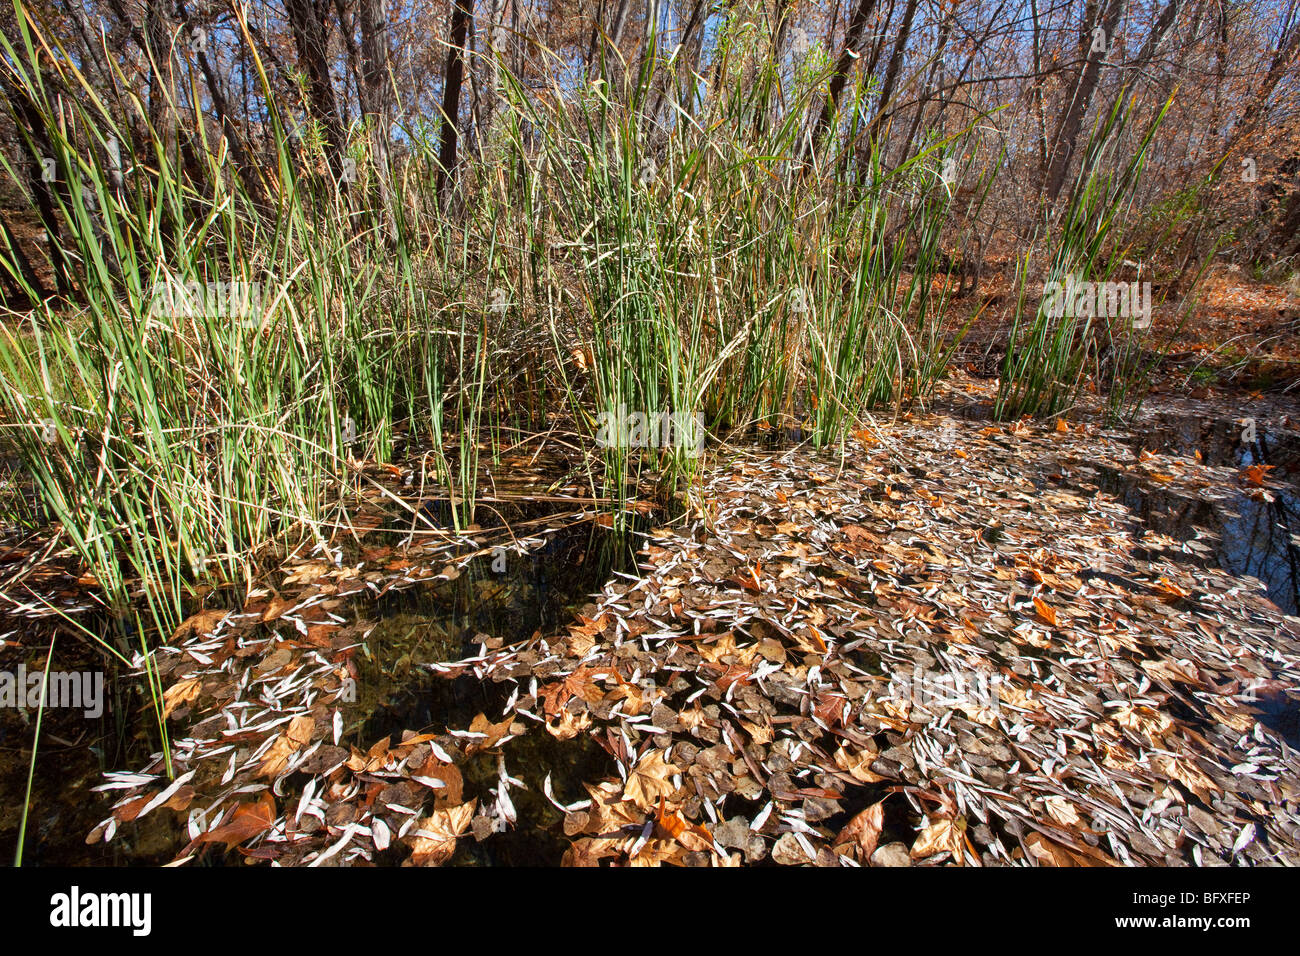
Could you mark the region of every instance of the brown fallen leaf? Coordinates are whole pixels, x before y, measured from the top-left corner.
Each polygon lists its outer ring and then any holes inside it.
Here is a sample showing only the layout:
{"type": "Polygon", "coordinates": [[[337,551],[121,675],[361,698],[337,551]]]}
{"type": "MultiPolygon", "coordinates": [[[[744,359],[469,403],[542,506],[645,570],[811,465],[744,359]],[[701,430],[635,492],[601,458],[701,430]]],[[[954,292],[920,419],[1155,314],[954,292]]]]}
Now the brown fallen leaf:
{"type": "Polygon", "coordinates": [[[140,812],[153,798],[153,794],[146,794],[135,799],[129,801],[114,809],[113,816],[119,823],[132,821],[138,816],[140,812]]]}
{"type": "Polygon", "coordinates": [[[606,780],[597,785],[584,784],[592,800],[592,804],[587,813],[586,832],[598,835],[610,835],[629,825],[644,825],[645,815],[630,801],[623,799],[622,786],[618,780],[606,780]]]}
{"type": "Polygon", "coordinates": [[[294,602],[277,596],[270,601],[262,615],[262,622],[267,623],[277,620],[294,607],[294,602]]]}
{"type": "Polygon", "coordinates": [[[186,784],[180,788],[168,799],[164,805],[170,809],[180,812],[184,812],[193,800],[196,794],[195,788],[186,784]]]}
{"type": "Polygon", "coordinates": [[[656,834],[675,840],[688,850],[715,853],[712,837],[707,829],[684,818],[676,809],[668,808],[663,797],[655,816],[656,834]]]}
{"type": "Polygon", "coordinates": [[[461,804],[463,800],[463,776],[458,768],[453,764],[445,763],[435,756],[431,754],[422,767],[414,771],[412,777],[414,781],[432,789],[435,795],[435,809],[447,809],[461,804]]]}
{"type": "Polygon", "coordinates": [[[606,837],[585,837],[574,842],[564,854],[561,863],[562,867],[598,867],[601,860],[618,855],[627,841],[620,838],[606,837]]]}
{"type": "Polygon", "coordinates": [[[211,633],[220,622],[226,617],[229,612],[221,609],[209,609],[194,614],[184,620],[176,629],[169,640],[173,642],[194,636],[203,636],[211,633]]]}
{"type": "Polygon", "coordinates": [[[1165,712],[1143,705],[1126,705],[1117,709],[1112,716],[1119,726],[1131,731],[1142,734],[1159,747],[1173,728],[1173,719],[1165,712]]]}
{"type": "Polygon", "coordinates": [[[1156,583],[1156,587],[1163,592],[1176,598],[1186,598],[1191,596],[1191,592],[1164,576],[1160,576],[1156,583]]]}
{"type": "Polygon", "coordinates": [[[869,860],[877,845],[884,821],[882,800],[870,806],[853,817],[835,839],[833,846],[836,852],[863,863],[869,860]]]}
{"type": "Polygon", "coordinates": [[[274,798],[269,791],[264,791],[261,800],[250,801],[239,804],[228,823],[215,829],[200,835],[197,841],[201,843],[216,842],[224,843],[230,849],[270,829],[274,823],[276,810],[274,798]]]}
{"type": "Polygon", "coordinates": [[[1101,851],[1089,848],[1087,852],[1060,844],[1035,831],[1024,837],[1024,844],[1029,856],[1041,866],[1072,867],[1119,866],[1118,862],[1101,851]]]}
{"type": "Polygon", "coordinates": [[[270,779],[278,777],[284,770],[291,756],[311,741],[316,722],[310,715],[300,715],[292,720],[285,732],[280,735],[265,754],[256,775],[270,779]]]}
{"type": "Polygon", "coordinates": [[[871,771],[870,766],[880,756],[876,753],[867,749],[852,754],[845,748],[841,748],[833,755],[836,766],[849,774],[856,780],[865,784],[876,783],[888,779],[871,771]]]}
{"type": "Polygon", "coordinates": [[[176,709],[197,699],[201,688],[201,680],[197,676],[178,681],[164,692],[164,719],[168,718],[176,709]]]}
{"type": "Polygon", "coordinates": [[[1153,765],[1167,776],[1180,782],[1204,802],[1209,803],[1213,794],[1223,793],[1221,789],[1199,766],[1193,757],[1177,757],[1170,755],[1157,755],[1152,758],[1153,765]]]}
{"type": "Polygon", "coordinates": [[[760,724],[741,719],[738,721],[750,736],[754,743],[759,744],[766,744],[771,743],[774,738],[771,725],[765,722],[760,724]]]}
{"type": "Polygon", "coordinates": [[[547,731],[553,736],[560,740],[572,739],[590,728],[592,721],[590,713],[586,712],[576,715],[566,709],[560,712],[558,720],[545,724],[547,731]]]}
{"type": "Polygon", "coordinates": [[[331,565],[323,562],[306,562],[295,567],[292,572],[284,580],[284,585],[299,584],[309,584],[330,573],[333,569],[331,565]]]}
{"type": "Polygon", "coordinates": [[[387,764],[389,756],[389,737],[382,737],[364,754],[355,747],[351,747],[351,755],[347,762],[348,768],[358,773],[368,773],[382,768],[387,764]]]}
{"type": "Polygon", "coordinates": [[[1075,828],[1081,826],[1083,822],[1074,806],[1064,798],[1059,796],[1052,796],[1044,799],[1044,806],[1049,816],[1063,826],[1075,828]]]}
{"type": "Polygon", "coordinates": [[[732,632],[728,631],[712,641],[699,643],[696,649],[703,659],[710,662],[720,662],[723,657],[733,657],[740,664],[749,665],[757,653],[756,645],[751,645],[741,648],[737,646],[732,632]]]}
{"type": "Polygon", "coordinates": [[[457,841],[470,827],[477,803],[476,799],[458,806],[434,811],[419,824],[409,840],[412,850],[409,864],[416,866],[440,866],[454,855],[457,841]]]}
{"type": "Polygon", "coordinates": [[[963,840],[966,823],[964,817],[951,817],[945,816],[934,819],[921,833],[911,849],[910,855],[914,859],[922,859],[945,851],[951,854],[954,862],[959,865],[964,864],[963,840]]]}
{"type": "Polygon", "coordinates": [[[468,729],[472,733],[486,735],[482,737],[467,738],[465,746],[465,754],[469,756],[489,749],[497,745],[501,739],[509,734],[512,723],[512,719],[508,717],[503,721],[496,723],[492,722],[481,712],[474,717],[468,729]]]}

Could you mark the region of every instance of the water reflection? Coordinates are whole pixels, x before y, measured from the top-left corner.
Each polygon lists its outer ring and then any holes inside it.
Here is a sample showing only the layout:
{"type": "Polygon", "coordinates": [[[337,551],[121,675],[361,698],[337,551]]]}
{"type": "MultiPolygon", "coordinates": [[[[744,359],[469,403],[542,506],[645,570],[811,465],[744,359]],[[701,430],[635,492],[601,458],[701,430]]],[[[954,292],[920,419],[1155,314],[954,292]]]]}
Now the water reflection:
{"type": "Polygon", "coordinates": [[[1210,532],[1217,540],[1215,555],[1218,565],[1233,575],[1258,578],[1268,596],[1284,613],[1300,613],[1300,552],[1294,536],[1300,511],[1295,482],[1300,475],[1300,451],[1293,437],[1275,432],[1262,425],[1246,428],[1238,421],[1223,419],[1207,421],[1196,416],[1163,413],[1133,434],[1134,453],[1147,449],[1192,456],[1198,452],[1207,465],[1230,465],[1241,471],[1253,465],[1271,466],[1268,484],[1281,483],[1282,488],[1257,489],[1232,485],[1208,490],[1204,498],[1190,498],[1173,492],[1141,486],[1135,478],[1104,468],[1103,489],[1114,493],[1143,516],[1154,530],[1183,540],[1210,532]]]}

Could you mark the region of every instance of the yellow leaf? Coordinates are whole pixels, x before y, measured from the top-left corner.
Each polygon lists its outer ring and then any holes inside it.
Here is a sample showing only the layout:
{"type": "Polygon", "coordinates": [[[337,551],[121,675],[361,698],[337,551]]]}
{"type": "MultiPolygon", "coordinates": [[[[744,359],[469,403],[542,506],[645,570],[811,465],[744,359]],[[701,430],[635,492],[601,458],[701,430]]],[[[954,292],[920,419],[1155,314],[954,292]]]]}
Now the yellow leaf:
{"type": "Polygon", "coordinates": [[[280,735],[265,754],[257,772],[257,776],[273,779],[279,776],[285,768],[290,757],[310,741],[315,727],[315,719],[309,715],[302,715],[293,719],[284,733],[280,735]]]}
{"type": "Polygon", "coordinates": [[[660,751],[654,750],[644,756],[628,775],[623,795],[644,810],[652,810],[660,799],[672,795],[676,789],[670,778],[678,772],[677,768],[665,762],[660,751]]]}
{"type": "Polygon", "coordinates": [[[458,838],[465,833],[471,824],[477,800],[472,800],[458,806],[434,811],[422,821],[409,841],[412,848],[411,864],[417,866],[440,866],[453,856],[458,838]]]}
{"type": "Polygon", "coordinates": [[[953,859],[959,866],[964,863],[963,842],[965,819],[961,817],[941,817],[928,825],[921,833],[912,848],[910,854],[913,859],[922,859],[945,851],[951,853],[953,859]]]}
{"type": "Polygon", "coordinates": [[[199,678],[195,677],[179,681],[164,692],[164,719],[170,716],[172,712],[181,706],[197,699],[201,688],[201,682],[199,678]]]}
{"type": "Polygon", "coordinates": [[[590,727],[592,723],[591,715],[587,712],[577,715],[566,709],[560,712],[558,720],[554,722],[545,724],[547,731],[553,736],[560,740],[572,739],[590,727]]]}
{"type": "Polygon", "coordinates": [[[1077,827],[1082,825],[1082,821],[1073,805],[1060,796],[1054,796],[1044,799],[1044,805],[1048,814],[1061,825],[1069,827],[1077,827]]]}
{"type": "Polygon", "coordinates": [[[876,783],[886,779],[870,770],[870,766],[879,755],[866,749],[855,754],[850,754],[846,748],[841,748],[834,753],[834,761],[836,766],[860,782],[866,784],[876,783]]]}

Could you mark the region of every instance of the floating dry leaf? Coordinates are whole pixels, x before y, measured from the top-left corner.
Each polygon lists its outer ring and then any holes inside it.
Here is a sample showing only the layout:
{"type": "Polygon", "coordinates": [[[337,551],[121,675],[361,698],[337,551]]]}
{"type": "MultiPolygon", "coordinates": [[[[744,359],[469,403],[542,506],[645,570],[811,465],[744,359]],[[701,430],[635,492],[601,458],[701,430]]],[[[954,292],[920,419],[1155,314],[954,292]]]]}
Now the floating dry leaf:
{"type": "Polygon", "coordinates": [[[847,855],[864,864],[869,860],[877,845],[884,822],[884,800],[870,806],[853,817],[836,838],[833,845],[837,852],[847,855]]]}
{"type": "Polygon", "coordinates": [[[176,709],[197,699],[201,688],[201,680],[197,676],[179,681],[164,691],[164,719],[170,716],[176,709]]]}
{"type": "Polygon", "coordinates": [[[469,830],[478,800],[472,800],[458,806],[436,810],[422,820],[408,841],[412,849],[410,864],[417,866],[440,866],[451,858],[455,852],[457,840],[469,830]]]}

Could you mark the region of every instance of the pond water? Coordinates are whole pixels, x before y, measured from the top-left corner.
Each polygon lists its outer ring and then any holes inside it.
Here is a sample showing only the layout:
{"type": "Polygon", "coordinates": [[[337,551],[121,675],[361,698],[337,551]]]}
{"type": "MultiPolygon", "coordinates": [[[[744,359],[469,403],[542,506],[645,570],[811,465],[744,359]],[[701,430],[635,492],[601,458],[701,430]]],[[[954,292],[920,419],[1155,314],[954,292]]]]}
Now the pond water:
{"type": "MultiPolygon", "coordinates": [[[[53,668],[62,671],[103,672],[103,714],[88,718],[84,710],[73,708],[46,708],[41,716],[40,737],[32,780],[32,795],[24,842],[24,866],[159,864],[172,859],[174,827],[160,813],[157,820],[146,818],[120,841],[87,845],[84,837],[106,816],[109,802],[90,790],[104,782],[103,771],[141,766],[158,747],[156,731],[140,680],[124,675],[124,668],[73,634],[60,634],[56,640],[53,668]]],[[[0,866],[14,862],[27,786],[37,709],[0,707],[0,866]]],[[[50,640],[47,633],[42,641],[28,646],[6,648],[0,659],[0,670],[15,674],[22,665],[29,673],[41,671],[50,640]]]]}
{"type": "MultiPolygon", "coordinates": [[[[527,552],[476,557],[456,579],[351,599],[347,613],[357,623],[375,622],[357,656],[357,700],[345,706],[345,741],[367,748],[384,735],[466,728],[479,712],[499,721],[506,701],[494,685],[466,677],[448,681],[427,665],[474,655],[483,640],[508,645],[560,628],[614,572],[635,570],[634,535],[618,535],[597,523],[557,517],[552,521],[537,507],[511,510],[506,518],[530,521],[527,552]]],[[[59,636],[54,659],[56,670],[104,670],[107,705],[103,716],[89,721],[80,710],[46,709],[43,715],[24,848],[24,865],[155,865],[169,861],[186,841],[172,813],[158,812],[120,828],[114,840],[86,845],[85,838],[108,813],[111,794],[92,794],[104,771],[139,769],[160,748],[140,680],[105,664],[105,656],[82,638],[59,636]]],[[[532,734],[507,744],[507,773],[527,782],[529,790],[512,789],[520,825],[479,845],[468,839],[454,862],[505,864],[557,862],[565,846],[553,826],[561,816],[542,795],[542,780],[551,772],[553,794],[566,804],[587,797],[576,782],[613,773],[610,758],[590,739],[560,742],[545,734],[532,734]]],[[[36,712],[0,707],[0,862],[13,861],[24,802],[36,712]]],[[[486,794],[500,774],[497,754],[480,754],[461,767],[469,796],[486,794]]],[[[0,670],[41,669],[47,638],[0,650],[0,670]]]]}
{"type": "MultiPolygon", "coordinates": [[[[495,515],[513,525],[524,520],[536,541],[523,553],[483,554],[452,580],[352,599],[346,606],[351,621],[371,626],[355,659],[357,699],[345,707],[345,741],[366,749],[385,735],[466,729],[479,712],[494,722],[503,719],[507,698],[498,686],[467,675],[448,680],[430,665],[476,655],[485,646],[511,645],[561,628],[614,573],[635,571],[635,535],[619,536],[595,522],[551,515],[537,504],[495,515]]],[[[1295,535],[1300,517],[1300,439],[1259,424],[1251,437],[1240,421],[1161,411],[1124,436],[1133,449],[1200,456],[1205,463],[1239,468],[1270,464],[1271,501],[1232,480],[1193,495],[1152,483],[1101,460],[1081,469],[1083,481],[1119,498],[1149,529],[1194,544],[1186,559],[1218,564],[1234,575],[1257,577],[1269,599],[1291,615],[1300,607],[1300,552],[1295,535]]],[[[109,802],[89,790],[102,782],[102,771],[141,767],[158,745],[139,680],[108,671],[105,679],[111,706],[94,722],[67,711],[46,711],[41,731],[24,863],[36,865],[113,865],[166,863],[183,842],[171,814],[158,813],[123,830],[111,843],[84,844],[85,837],[104,816],[109,802]]],[[[542,793],[548,774],[553,796],[565,805],[588,797],[579,784],[616,774],[614,762],[588,734],[565,742],[533,729],[495,751],[477,754],[461,765],[467,796],[485,800],[504,774],[525,784],[510,790],[518,821],[505,832],[461,840],[453,865],[556,864],[566,847],[561,814],[542,793]]],[[[26,782],[35,715],[5,707],[0,710],[0,861],[12,861],[26,782]]],[[[85,641],[60,637],[58,668],[104,667],[104,662],[85,641]]],[[[0,670],[12,670],[20,660],[30,669],[43,658],[38,644],[0,648],[0,670]]],[[[1283,713],[1268,715],[1292,741],[1300,740],[1293,704],[1283,713]]],[[[398,862],[392,850],[377,862],[398,862]]]]}
{"type": "MultiPolygon", "coordinates": [[[[403,730],[434,733],[466,728],[480,712],[493,722],[503,719],[507,697],[497,685],[466,674],[449,680],[428,665],[476,655],[486,643],[508,645],[561,628],[616,570],[626,573],[635,569],[634,539],[589,522],[551,532],[525,555],[508,555],[503,564],[487,554],[477,559],[455,581],[393,593],[357,610],[359,618],[368,612],[378,620],[357,660],[358,701],[344,713],[359,746],[392,734],[395,743],[403,730]]],[[[588,735],[564,742],[532,727],[530,733],[507,742],[496,752],[478,753],[459,765],[469,795],[484,801],[503,773],[525,784],[508,790],[518,817],[514,827],[481,840],[462,839],[451,865],[557,865],[567,845],[560,828],[563,816],[543,795],[548,775],[553,796],[565,804],[588,798],[579,781],[599,779],[617,772],[608,754],[588,735]]]]}
{"type": "Polygon", "coordinates": [[[1300,613],[1300,497],[1300,435],[1271,430],[1262,423],[1249,429],[1240,421],[1161,412],[1132,431],[1131,445],[1136,455],[1145,450],[1193,457],[1198,451],[1206,464],[1244,469],[1253,465],[1272,466],[1268,483],[1281,482],[1282,488],[1270,487],[1267,496],[1234,482],[1205,490],[1195,497],[1142,482],[1138,476],[1100,462],[1094,464],[1097,484],[1136,513],[1151,530],[1182,540],[1200,539],[1202,555],[1233,575],[1258,578],[1270,600],[1288,614],[1300,613]]]}

